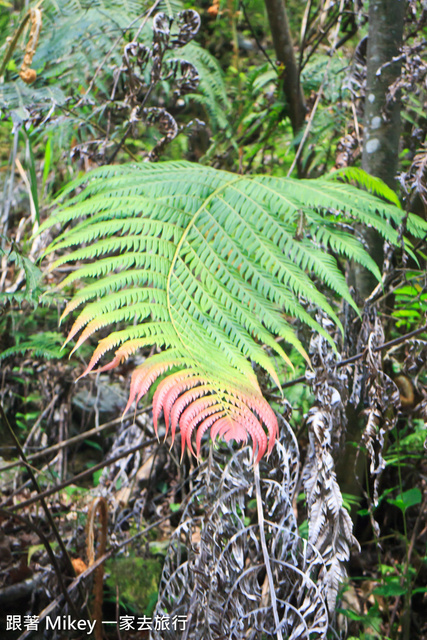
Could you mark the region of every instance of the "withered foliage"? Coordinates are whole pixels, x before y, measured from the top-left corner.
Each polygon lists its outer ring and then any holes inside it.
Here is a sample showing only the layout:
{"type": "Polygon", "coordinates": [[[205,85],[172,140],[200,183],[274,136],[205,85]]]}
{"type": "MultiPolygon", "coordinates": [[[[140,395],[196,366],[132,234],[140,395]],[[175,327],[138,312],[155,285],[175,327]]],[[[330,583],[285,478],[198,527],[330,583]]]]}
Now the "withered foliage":
{"type": "MultiPolygon", "coordinates": [[[[249,446],[230,454],[211,450],[208,460],[201,467],[180,523],[173,535],[164,568],[157,609],[159,615],[188,615],[187,629],[182,637],[196,640],[245,638],[254,640],[264,634],[276,637],[275,620],[279,622],[281,636],[294,640],[324,638],[328,627],[327,607],[318,574],[327,570],[320,554],[312,544],[300,538],[293,506],[300,464],[297,442],[287,422],[282,419],[282,439],[276,445],[269,459],[260,461],[260,493],[257,497],[253,462],[249,446]],[[274,595],[270,591],[269,571],[274,583],[274,595]],[[256,517],[255,502],[264,515],[256,517]]],[[[175,637],[172,631],[153,632],[153,638],[165,640],[175,637]]]]}
{"type": "MultiPolygon", "coordinates": [[[[141,36],[137,33],[134,40],[125,45],[121,64],[113,69],[113,84],[109,99],[100,109],[108,121],[104,137],[75,145],[73,155],[89,156],[90,160],[100,164],[108,164],[114,161],[130,135],[135,139],[141,136],[141,125],[151,128],[155,127],[162,136],[145,156],[146,160],[155,161],[171,141],[184,129],[203,127],[205,123],[196,118],[190,122],[178,124],[176,116],[185,105],[183,96],[196,91],[200,82],[199,73],[195,65],[188,60],[180,57],[180,49],[192,41],[197,34],[200,26],[200,15],[195,11],[190,9],[179,12],[175,17],[169,16],[162,12],[156,14],[151,21],[151,43],[144,32],[141,36]],[[122,125],[122,137],[117,141],[118,122],[122,125]]],[[[84,103],[87,99],[83,97],[79,102],[84,103]]]]}
{"type": "MultiPolygon", "coordinates": [[[[334,612],[339,588],[346,578],[345,562],[349,559],[351,547],[360,548],[352,532],[353,527],[349,514],[343,506],[343,500],[336,476],[333,455],[333,449],[339,448],[342,437],[345,433],[347,420],[345,410],[347,400],[348,376],[345,368],[337,369],[338,359],[329,342],[321,334],[313,336],[310,346],[310,353],[313,369],[307,371],[306,378],[311,383],[315,397],[315,405],[310,409],[307,419],[309,438],[309,448],[303,474],[304,487],[307,501],[309,529],[309,541],[321,554],[324,564],[319,576],[319,583],[326,592],[329,611],[334,612]]],[[[326,330],[332,331],[334,327],[328,318],[318,318],[326,330]]]]}
{"type": "MultiPolygon", "coordinates": [[[[273,637],[289,639],[324,638],[340,624],[336,614],[341,589],[347,580],[347,565],[351,551],[358,553],[361,547],[353,534],[353,524],[344,504],[335,469],[335,460],[342,454],[347,428],[347,406],[352,405],[365,425],[361,432],[360,447],[367,452],[373,485],[372,498],[365,492],[374,534],[379,535],[379,528],[373,516],[383,469],[387,433],[396,423],[401,405],[399,387],[384,370],[384,331],[377,313],[368,305],[353,339],[353,348],[359,355],[349,368],[323,334],[313,334],[310,346],[311,369],[305,375],[316,399],[306,418],[309,442],[301,481],[298,477],[301,467],[297,440],[287,421],[291,409],[287,405],[286,418],[281,419],[281,438],[268,459],[262,459],[259,466],[260,489],[257,493],[257,472],[248,447],[236,452],[210,451],[207,461],[201,466],[178,527],[173,535],[164,568],[156,614],[161,615],[188,615],[188,626],[182,637],[193,640],[273,637]],[[296,498],[302,483],[306,497],[308,528],[308,541],[301,537],[296,518],[296,498]]],[[[423,371],[425,360],[425,344],[417,339],[408,351],[402,370],[413,377],[423,371]]],[[[339,347],[340,341],[330,320],[319,315],[318,320],[339,347]]],[[[420,384],[417,414],[426,418],[427,397],[420,384]]],[[[152,633],[154,640],[173,638],[172,630],[152,633]]],[[[348,474],[356,474],[356,469],[348,469],[348,474]]]]}
{"type": "Polygon", "coordinates": [[[136,41],[132,41],[124,47],[123,66],[115,71],[115,86],[123,73],[125,77],[126,94],[124,98],[124,106],[131,109],[129,124],[133,126],[138,120],[148,125],[156,125],[163,136],[148,155],[148,160],[155,160],[167,144],[177,136],[179,129],[177,122],[170,112],[162,107],[149,107],[145,106],[155,87],[162,82],[172,83],[173,90],[172,95],[175,103],[185,95],[196,90],[199,83],[199,75],[195,66],[187,60],[180,58],[165,58],[167,52],[185,46],[196,36],[200,26],[200,16],[195,10],[186,10],[178,13],[176,20],[164,13],[155,14],[152,25],[152,46],[136,41]]]}
{"type": "Polygon", "coordinates": [[[363,412],[366,417],[366,425],[362,435],[361,443],[366,447],[370,460],[370,473],[374,479],[373,492],[374,505],[378,504],[378,490],[381,473],[385,467],[385,461],[383,455],[384,442],[386,433],[395,426],[397,419],[397,413],[400,407],[400,397],[398,387],[388,375],[383,370],[383,356],[379,348],[384,342],[384,332],[381,322],[375,312],[365,314],[359,336],[358,345],[362,345],[366,351],[366,355],[360,367],[356,367],[353,390],[351,401],[354,406],[359,406],[362,399],[367,407],[363,412]]]}

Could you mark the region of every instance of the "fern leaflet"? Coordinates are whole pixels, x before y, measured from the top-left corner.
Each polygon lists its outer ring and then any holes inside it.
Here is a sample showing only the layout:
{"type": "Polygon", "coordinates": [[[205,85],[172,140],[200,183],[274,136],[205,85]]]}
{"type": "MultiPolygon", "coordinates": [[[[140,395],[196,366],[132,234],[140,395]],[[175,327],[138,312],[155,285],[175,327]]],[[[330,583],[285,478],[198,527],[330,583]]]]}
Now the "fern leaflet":
{"type": "MultiPolygon", "coordinates": [[[[155,426],[162,409],[173,436],[179,423],[183,449],[187,445],[192,451],[192,435],[197,431],[197,452],[203,434],[211,428],[211,435],[244,441],[250,434],[257,461],[272,448],[278,430],[275,415],[262,395],[252,364],[257,363],[279,385],[277,361],[291,362],[280,342],[291,344],[308,358],[292,324],[297,319],[333,341],[307,310],[309,306],[321,309],[340,327],[336,303],[331,302],[325,287],[356,309],[344,277],[328,250],[364,265],[379,278],[379,270],[349,227],[356,222],[374,226],[390,243],[398,243],[398,226],[404,214],[400,209],[350,185],[326,180],[296,180],[263,176],[241,176],[184,162],[101,167],[68,187],[63,196],[69,199],[42,228],[73,222],[73,226],[57,238],[46,251],[60,253],[52,268],[71,262],[80,263],[62,282],[63,288],[78,280],[87,281],[68,303],[62,318],[83,305],[66,341],[80,334],[74,350],[102,327],[124,324],[99,341],[84,375],[91,371],[105,353],[115,348],[115,358],[99,370],[111,370],[147,344],[164,349],[149,358],[133,372],[128,407],[143,396],[158,377],[175,367],[179,369],[160,383],[154,398],[155,426]],[[86,188],[70,199],[71,192],[86,182],[86,188]]],[[[427,224],[414,216],[408,216],[408,231],[417,237],[426,233],[427,224]]]]}

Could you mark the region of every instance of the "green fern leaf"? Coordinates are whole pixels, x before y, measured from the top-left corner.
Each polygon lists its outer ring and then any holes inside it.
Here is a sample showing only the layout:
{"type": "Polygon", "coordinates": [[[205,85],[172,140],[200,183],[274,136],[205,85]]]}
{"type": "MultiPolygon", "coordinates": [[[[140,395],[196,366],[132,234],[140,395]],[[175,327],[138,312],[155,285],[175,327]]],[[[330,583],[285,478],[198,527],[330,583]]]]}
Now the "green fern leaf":
{"type": "MultiPolygon", "coordinates": [[[[62,281],[62,288],[82,279],[86,284],[70,299],[62,318],[82,306],[66,342],[80,334],[74,350],[101,328],[112,327],[110,334],[100,341],[84,374],[89,373],[106,353],[115,348],[115,358],[99,370],[110,370],[147,345],[161,347],[164,351],[147,359],[132,375],[129,403],[137,402],[161,374],[179,368],[159,385],[154,402],[155,426],[162,409],[173,436],[179,423],[183,447],[191,447],[192,434],[197,431],[197,449],[204,431],[211,429],[211,435],[242,440],[251,435],[257,460],[272,447],[278,427],[273,413],[262,395],[251,362],[260,365],[279,386],[278,361],[291,364],[280,340],[292,345],[307,357],[291,322],[297,319],[331,339],[308,311],[311,306],[322,310],[341,328],[336,309],[341,298],[356,308],[338,264],[328,250],[364,265],[380,278],[379,270],[353,231],[354,222],[374,226],[389,242],[398,242],[397,227],[405,214],[398,208],[352,186],[327,180],[296,180],[263,176],[240,176],[185,162],[151,163],[101,167],[69,186],[62,197],[69,200],[41,227],[41,231],[56,224],[72,224],[46,251],[58,253],[52,269],[75,261],[79,266],[62,281]],[[85,190],[75,189],[86,182],[85,190]]],[[[411,223],[416,235],[424,235],[427,225],[418,219],[411,223]]]]}
{"type": "Polygon", "coordinates": [[[45,331],[45,332],[29,336],[29,338],[11,347],[0,352],[0,360],[4,360],[6,358],[24,354],[29,351],[31,352],[34,357],[46,359],[56,359],[61,357],[61,335],[56,332],[51,332],[45,331]]]}
{"type": "Polygon", "coordinates": [[[331,173],[327,178],[332,180],[341,179],[347,182],[355,182],[358,186],[362,187],[371,193],[387,200],[400,208],[401,206],[398,198],[395,192],[389,187],[379,178],[369,174],[357,167],[345,167],[331,173]]]}

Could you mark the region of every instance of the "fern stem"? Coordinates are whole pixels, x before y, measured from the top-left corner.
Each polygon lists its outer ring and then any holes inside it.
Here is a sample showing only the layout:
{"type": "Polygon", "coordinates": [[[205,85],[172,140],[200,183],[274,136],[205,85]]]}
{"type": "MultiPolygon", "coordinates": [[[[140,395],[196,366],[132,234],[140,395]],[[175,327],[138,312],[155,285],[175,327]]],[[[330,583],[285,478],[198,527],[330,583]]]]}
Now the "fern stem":
{"type": "Polygon", "coordinates": [[[280,622],[277,607],[277,602],[273,576],[271,568],[270,559],[265,538],[263,505],[260,485],[259,464],[254,464],[254,472],[256,495],[258,520],[260,539],[264,560],[269,586],[271,602],[276,630],[276,636],[278,640],[283,640],[283,636],[280,627],[280,622]]]}
{"type": "Polygon", "coordinates": [[[219,186],[205,199],[203,203],[195,213],[185,229],[177,245],[173,256],[168,274],[166,287],[167,307],[169,318],[179,340],[186,351],[192,352],[190,346],[185,344],[176,325],[172,315],[171,292],[171,281],[174,269],[183,245],[192,227],[199,216],[207,207],[212,200],[219,195],[219,193],[234,183],[243,179],[243,176],[239,176],[234,179],[219,186]]]}
{"type": "Polygon", "coordinates": [[[15,49],[19,39],[30,17],[30,11],[28,11],[22,20],[11,41],[4,57],[2,63],[0,67],[0,81],[3,76],[7,65],[15,49]]]}

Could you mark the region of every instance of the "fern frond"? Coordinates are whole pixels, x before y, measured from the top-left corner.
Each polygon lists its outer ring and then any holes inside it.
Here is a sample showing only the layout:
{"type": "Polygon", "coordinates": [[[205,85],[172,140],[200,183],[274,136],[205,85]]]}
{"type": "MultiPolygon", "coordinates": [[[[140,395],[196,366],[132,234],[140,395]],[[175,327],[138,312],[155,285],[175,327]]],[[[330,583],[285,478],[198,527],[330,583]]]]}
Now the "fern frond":
{"type": "Polygon", "coordinates": [[[45,332],[29,336],[28,339],[24,340],[21,342],[0,352],[0,361],[6,358],[24,354],[30,351],[32,355],[38,358],[49,359],[61,358],[61,350],[60,346],[61,342],[61,335],[56,332],[45,331],[45,332]]]}
{"type": "MultiPolygon", "coordinates": [[[[250,434],[257,460],[273,446],[278,424],[258,385],[252,363],[260,365],[279,386],[280,362],[291,364],[281,341],[285,340],[308,358],[292,324],[298,319],[333,344],[332,338],[307,310],[316,306],[341,328],[337,311],[340,298],[356,308],[334,256],[328,250],[364,265],[379,278],[380,272],[352,228],[355,222],[375,227],[389,242],[398,242],[397,228],[404,215],[399,208],[353,186],[329,180],[296,180],[263,176],[240,176],[184,162],[101,167],[65,190],[65,197],[85,182],[87,187],[72,197],[41,228],[72,223],[71,227],[54,241],[46,252],[59,252],[52,268],[75,261],[80,266],[63,280],[62,287],[89,279],[69,302],[61,318],[82,307],[66,341],[78,337],[74,351],[100,328],[120,326],[100,341],[83,376],[91,371],[105,353],[115,348],[115,358],[99,370],[111,370],[144,346],[162,347],[164,351],[149,358],[133,372],[127,410],[144,395],[157,378],[174,368],[180,369],[158,384],[153,403],[155,429],[162,409],[173,438],[179,423],[183,446],[192,450],[192,436],[196,430],[197,453],[203,433],[211,428],[211,435],[243,440],[250,434]]],[[[416,235],[424,235],[426,225],[416,217],[411,223],[416,235]]]]}
{"type": "Polygon", "coordinates": [[[401,208],[399,200],[395,192],[379,178],[369,174],[357,167],[344,167],[329,174],[326,178],[332,180],[341,179],[346,182],[355,182],[357,186],[362,187],[371,193],[385,199],[401,208]]]}

